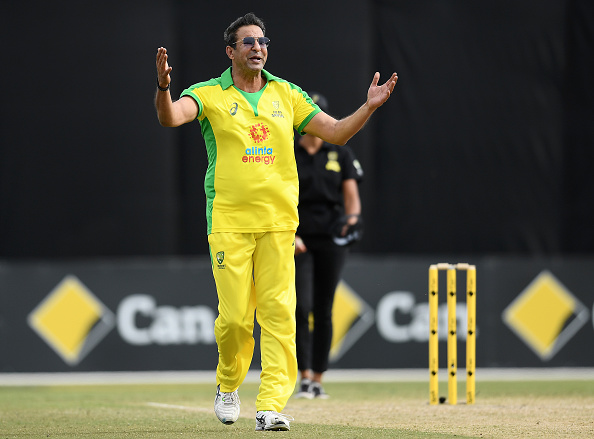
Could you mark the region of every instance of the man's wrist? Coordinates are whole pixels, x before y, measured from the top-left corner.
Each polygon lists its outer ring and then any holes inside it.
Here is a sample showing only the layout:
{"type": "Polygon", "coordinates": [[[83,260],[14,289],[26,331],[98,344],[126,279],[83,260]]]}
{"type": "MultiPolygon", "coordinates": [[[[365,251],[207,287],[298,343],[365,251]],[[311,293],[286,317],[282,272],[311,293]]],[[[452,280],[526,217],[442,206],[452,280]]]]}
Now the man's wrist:
{"type": "Polygon", "coordinates": [[[157,81],[157,84],[158,90],[165,92],[169,90],[170,88],[170,83],[168,83],[166,87],[161,87],[161,84],[160,86],[159,81],[157,81]]]}
{"type": "Polygon", "coordinates": [[[369,116],[375,112],[375,111],[378,107],[373,108],[369,102],[370,101],[366,101],[364,105],[363,106],[365,110],[368,114],[369,116]]]}

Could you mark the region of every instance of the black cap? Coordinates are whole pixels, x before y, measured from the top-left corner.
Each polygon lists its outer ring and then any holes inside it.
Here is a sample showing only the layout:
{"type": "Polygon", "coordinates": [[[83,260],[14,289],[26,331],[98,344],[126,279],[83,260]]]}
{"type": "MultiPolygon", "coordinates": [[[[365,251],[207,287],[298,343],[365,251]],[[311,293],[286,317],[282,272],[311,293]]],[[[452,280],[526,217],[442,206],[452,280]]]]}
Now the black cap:
{"type": "Polygon", "coordinates": [[[317,92],[311,92],[309,94],[313,102],[319,106],[324,112],[328,112],[328,102],[326,98],[321,94],[317,92]]]}

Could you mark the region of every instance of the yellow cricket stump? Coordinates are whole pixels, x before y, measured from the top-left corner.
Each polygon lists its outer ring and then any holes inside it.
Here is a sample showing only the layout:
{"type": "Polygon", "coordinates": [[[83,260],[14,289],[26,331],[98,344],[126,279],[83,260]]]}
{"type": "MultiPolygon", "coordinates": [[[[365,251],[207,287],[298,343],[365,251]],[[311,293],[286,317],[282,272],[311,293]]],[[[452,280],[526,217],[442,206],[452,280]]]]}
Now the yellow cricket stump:
{"type": "Polygon", "coordinates": [[[447,299],[448,321],[447,351],[448,371],[448,393],[449,403],[453,405],[457,405],[457,349],[456,318],[456,306],[457,302],[456,295],[456,268],[452,265],[447,271],[447,299]]]}
{"type": "Polygon", "coordinates": [[[446,263],[440,263],[429,266],[429,370],[430,404],[435,405],[439,403],[439,393],[438,370],[439,366],[438,317],[438,292],[439,270],[446,270],[448,323],[447,352],[448,368],[448,393],[449,403],[453,405],[457,404],[457,334],[456,307],[457,303],[456,296],[457,270],[466,271],[467,281],[467,309],[468,319],[466,353],[466,371],[467,375],[466,388],[466,404],[473,404],[475,400],[475,379],[476,317],[476,266],[465,263],[452,264],[446,263]]]}
{"type": "Polygon", "coordinates": [[[474,404],[475,400],[475,389],[476,349],[476,268],[472,266],[467,269],[467,329],[466,352],[466,394],[467,404],[474,404]]]}
{"type": "Polygon", "coordinates": [[[430,405],[438,404],[439,400],[438,367],[438,317],[438,270],[436,266],[431,266],[429,270],[429,314],[430,318],[429,323],[429,367],[430,375],[429,379],[430,393],[430,405]]]}

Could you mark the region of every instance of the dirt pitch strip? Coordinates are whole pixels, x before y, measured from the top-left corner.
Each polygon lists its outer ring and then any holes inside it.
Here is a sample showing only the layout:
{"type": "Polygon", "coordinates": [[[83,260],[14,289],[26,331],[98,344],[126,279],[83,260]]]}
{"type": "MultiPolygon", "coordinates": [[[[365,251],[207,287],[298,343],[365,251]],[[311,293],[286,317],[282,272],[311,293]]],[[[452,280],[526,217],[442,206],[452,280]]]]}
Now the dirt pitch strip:
{"type": "Polygon", "coordinates": [[[301,423],[314,423],[332,425],[343,424],[361,427],[392,429],[396,432],[401,431],[482,438],[572,438],[594,438],[594,398],[585,399],[553,397],[497,397],[484,402],[479,401],[473,406],[458,405],[454,406],[445,405],[431,406],[423,402],[402,401],[364,402],[341,402],[335,405],[327,404],[320,416],[320,408],[311,404],[299,406],[292,405],[290,412],[301,423]]]}

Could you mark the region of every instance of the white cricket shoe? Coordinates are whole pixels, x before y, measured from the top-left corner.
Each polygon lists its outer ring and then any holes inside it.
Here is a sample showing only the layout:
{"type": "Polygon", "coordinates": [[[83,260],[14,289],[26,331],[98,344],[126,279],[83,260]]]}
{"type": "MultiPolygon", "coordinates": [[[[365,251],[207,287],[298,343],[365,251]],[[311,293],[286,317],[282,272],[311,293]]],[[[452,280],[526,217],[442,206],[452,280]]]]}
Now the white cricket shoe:
{"type": "Polygon", "coordinates": [[[221,422],[228,425],[234,423],[238,419],[240,412],[240,401],[237,390],[228,393],[220,391],[220,384],[217,388],[217,391],[214,404],[214,410],[216,415],[221,422]]]}
{"type": "Polygon", "coordinates": [[[291,416],[287,415],[275,412],[276,411],[258,411],[256,417],[256,431],[286,431],[290,430],[289,422],[295,419],[291,416]]]}

